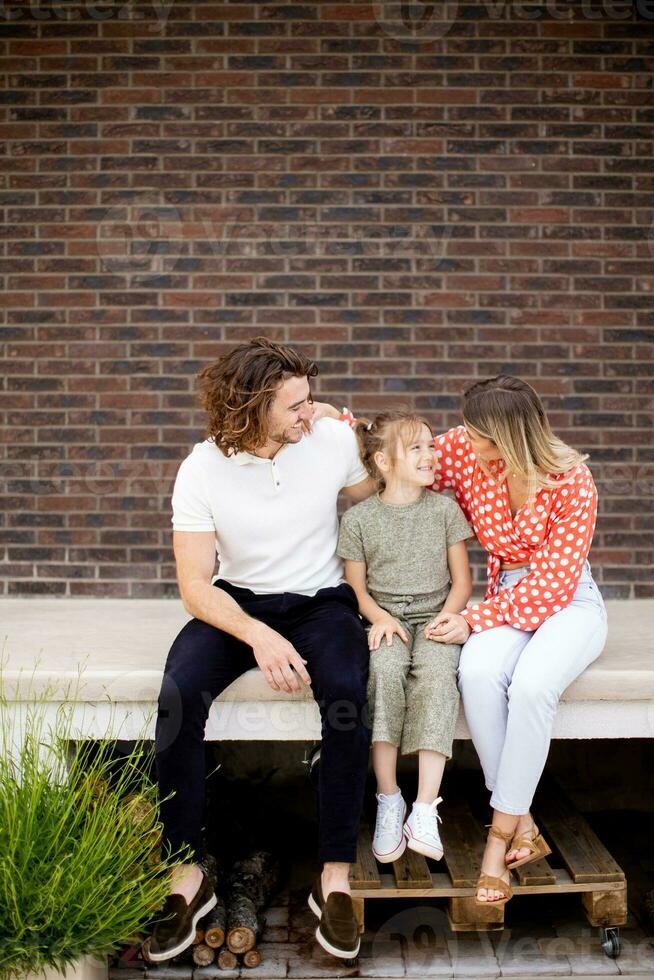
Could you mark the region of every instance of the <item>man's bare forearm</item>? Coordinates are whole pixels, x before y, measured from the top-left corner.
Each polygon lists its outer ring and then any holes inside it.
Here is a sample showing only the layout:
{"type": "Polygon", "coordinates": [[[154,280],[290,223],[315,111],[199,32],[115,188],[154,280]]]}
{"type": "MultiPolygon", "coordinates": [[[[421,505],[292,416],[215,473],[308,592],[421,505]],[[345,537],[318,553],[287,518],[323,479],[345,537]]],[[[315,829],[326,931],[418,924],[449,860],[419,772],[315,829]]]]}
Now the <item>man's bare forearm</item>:
{"type": "Polygon", "coordinates": [[[191,615],[235,637],[253,647],[254,634],[265,625],[246,614],[234,599],[227,592],[208,583],[197,581],[188,586],[183,597],[184,606],[191,615]]]}

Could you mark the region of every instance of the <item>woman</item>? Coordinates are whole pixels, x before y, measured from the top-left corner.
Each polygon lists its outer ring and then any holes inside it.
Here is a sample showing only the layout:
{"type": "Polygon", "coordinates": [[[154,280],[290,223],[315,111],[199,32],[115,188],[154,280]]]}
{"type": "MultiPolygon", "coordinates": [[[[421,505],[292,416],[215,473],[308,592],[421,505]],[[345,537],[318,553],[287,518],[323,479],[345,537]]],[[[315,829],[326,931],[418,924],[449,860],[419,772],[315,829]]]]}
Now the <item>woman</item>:
{"type": "Polygon", "coordinates": [[[459,683],[469,729],[483,769],[494,812],[477,889],[477,902],[503,904],[511,898],[510,870],[550,853],[531,816],[530,805],[546,761],[554,716],[562,692],[603,650],[607,632],[606,609],[587,560],[596,520],[597,492],[585,458],[553,435],[539,396],[529,384],[510,376],[501,376],[469,385],[463,397],[463,423],[434,439],[440,468],[433,490],[451,489],[487,554],[488,584],[483,602],[468,605],[461,613],[444,613],[435,618],[428,631],[434,641],[463,644],[459,667],[459,683]]]}

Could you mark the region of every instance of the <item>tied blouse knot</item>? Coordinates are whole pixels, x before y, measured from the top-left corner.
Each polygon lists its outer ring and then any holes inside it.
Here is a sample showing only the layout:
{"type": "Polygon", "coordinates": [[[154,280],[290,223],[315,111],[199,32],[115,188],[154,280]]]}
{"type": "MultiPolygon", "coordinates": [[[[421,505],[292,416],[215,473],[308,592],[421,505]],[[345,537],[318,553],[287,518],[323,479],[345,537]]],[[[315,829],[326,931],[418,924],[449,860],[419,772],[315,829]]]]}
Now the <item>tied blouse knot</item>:
{"type": "Polygon", "coordinates": [[[525,504],[512,516],[506,480],[498,481],[504,472],[504,461],[498,460],[487,464],[494,476],[488,477],[478,463],[464,426],[458,426],[435,438],[434,442],[439,470],[431,490],[453,489],[456,500],[487,553],[487,586],[483,601],[469,606],[461,612],[473,632],[479,632],[502,625],[509,625],[524,631],[535,631],[548,617],[564,608],[572,599],[590,549],[597,516],[597,491],[590,471],[584,462],[565,474],[553,476],[562,486],[542,489],[537,492],[531,509],[525,504]],[[500,563],[510,564],[529,563],[530,571],[513,586],[499,591],[500,563]]]}

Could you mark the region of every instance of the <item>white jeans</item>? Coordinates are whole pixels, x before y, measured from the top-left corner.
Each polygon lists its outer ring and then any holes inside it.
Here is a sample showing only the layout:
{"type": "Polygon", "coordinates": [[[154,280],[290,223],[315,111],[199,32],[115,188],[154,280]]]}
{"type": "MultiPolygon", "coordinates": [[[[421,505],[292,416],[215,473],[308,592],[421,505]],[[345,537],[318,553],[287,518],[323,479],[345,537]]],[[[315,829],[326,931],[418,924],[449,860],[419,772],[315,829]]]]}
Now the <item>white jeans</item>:
{"type": "MultiPolygon", "coordinates": [[[[603,598],[593,578],[588,560],[572,600],[568,606],[552,615],[533,632],[526,632],[507,625],[472,634],[462,647],[458,674],[466,720],[483,769],[487,788],[492,791],[491,807],[505,813],[520,815],[528,812],[547,758],[553,721],[561,695],[577,676],[598,657],[604,646],[607,634],[607,616],[603,598]]],[[[514,585],[531,570],[527,568],[500,571],[499,590],[514,585]]]]}

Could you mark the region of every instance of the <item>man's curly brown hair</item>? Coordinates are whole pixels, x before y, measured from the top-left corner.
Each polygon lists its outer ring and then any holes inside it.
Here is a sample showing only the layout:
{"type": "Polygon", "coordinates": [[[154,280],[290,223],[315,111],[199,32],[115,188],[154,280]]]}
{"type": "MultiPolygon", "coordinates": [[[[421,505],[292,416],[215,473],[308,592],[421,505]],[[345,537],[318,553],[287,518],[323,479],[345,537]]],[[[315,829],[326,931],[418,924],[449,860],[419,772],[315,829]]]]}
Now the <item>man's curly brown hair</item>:
{"type": "Polygon", "coordinates": [[[202,369],[198,375],[201,402],[208,414],[207,433],[226,457],[236,452],[253,452],[265,444],[268,433],[268,417],[278,386],[290,377],[315,377],[318,373],[317,364],[291,347],[279,344],[261,335],[234,348],[215,362],[202,369]]]}

